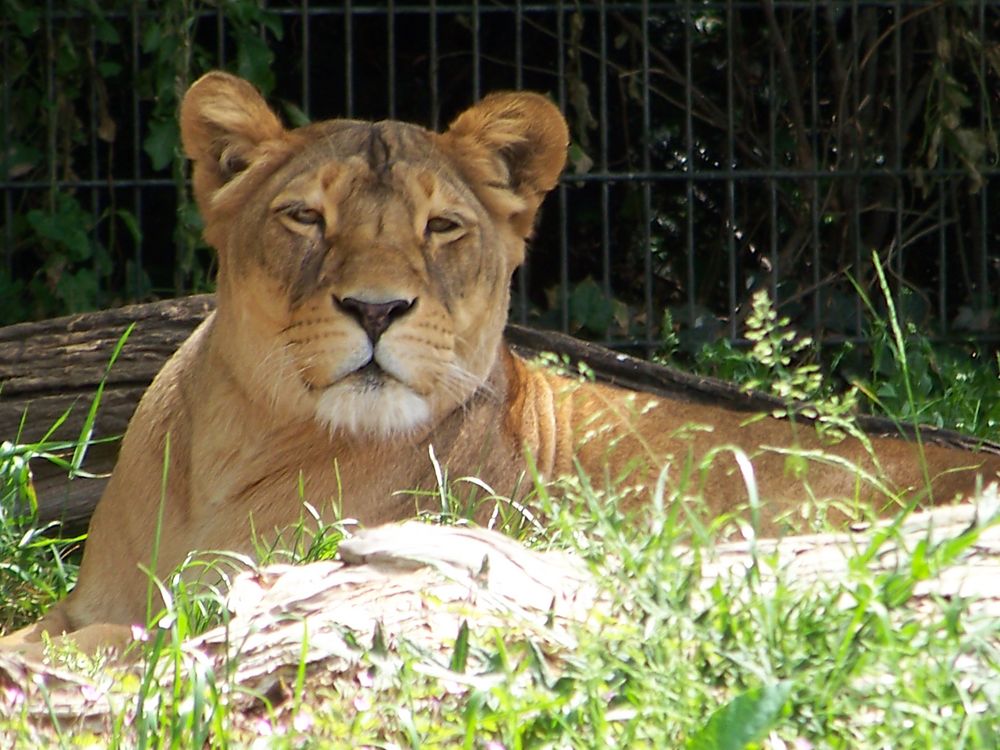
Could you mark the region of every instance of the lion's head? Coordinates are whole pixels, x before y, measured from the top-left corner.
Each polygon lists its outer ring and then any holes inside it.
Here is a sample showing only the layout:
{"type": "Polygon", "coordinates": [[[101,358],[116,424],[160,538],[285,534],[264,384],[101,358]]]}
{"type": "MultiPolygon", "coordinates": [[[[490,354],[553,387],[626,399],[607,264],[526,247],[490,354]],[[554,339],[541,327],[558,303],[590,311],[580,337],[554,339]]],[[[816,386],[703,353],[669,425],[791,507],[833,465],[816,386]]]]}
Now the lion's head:
{"type": "Polygon", "coordinates": [[[234,376],[251,397],[281,411],[314,418],[336,430],[377,437],[428,427],[463,403],[486,382],[495,363],[507,312],[510,276],[521,262],[540,202],[557,181],[564,164],[568,137],[565,121],[555,106],[539,94],[495,93],[460,115],[443,135],[407,123],[330,120],[287,131],[249,82],[217,71],[201,78],[186,94],[181,113],[184,148],[194,163],[194,191],[206,225],[205,236],[219,253],[217,338],[234,376]]]}

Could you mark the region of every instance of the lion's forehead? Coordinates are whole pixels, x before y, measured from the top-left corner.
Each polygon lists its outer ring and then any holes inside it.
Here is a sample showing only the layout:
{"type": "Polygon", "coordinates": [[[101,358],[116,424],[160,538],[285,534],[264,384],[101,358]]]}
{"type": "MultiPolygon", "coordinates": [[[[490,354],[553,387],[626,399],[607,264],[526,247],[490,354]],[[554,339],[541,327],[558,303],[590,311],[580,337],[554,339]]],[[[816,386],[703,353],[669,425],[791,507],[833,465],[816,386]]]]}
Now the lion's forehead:
{"type": "Polygon", "coordinates": [[[325,151],[335,158],[345,158],[362,154],[369,159],[373,169],[378,169],[388,161],[399,158],[414,159],[426,158],[436,153],[435,138],[433,133],[417,125],[389,120],[376,122],[349,120],[329,120],[301,127],[296,133],[303,137],[310,150],[325,151]]]}
{"type": "Polygon", "coordinates": [[[415,125],[394,121],[368,122],[345,120],[332,120],[308,126],[297,131],[299,146],[280,179],[289,190],[318,181],[324,190],[341,186],[341,198],[352,198],[358,191],[375,190],[387,197],[394,192],[407,197],[416,191],[428,194],[439,191],[454,199],[474,200],[475,194],[452,163],[447,153],[438,147],[435,134],[415,125]],[[350,178],[348,189],[344,189],[344,177],[350,178]]]}

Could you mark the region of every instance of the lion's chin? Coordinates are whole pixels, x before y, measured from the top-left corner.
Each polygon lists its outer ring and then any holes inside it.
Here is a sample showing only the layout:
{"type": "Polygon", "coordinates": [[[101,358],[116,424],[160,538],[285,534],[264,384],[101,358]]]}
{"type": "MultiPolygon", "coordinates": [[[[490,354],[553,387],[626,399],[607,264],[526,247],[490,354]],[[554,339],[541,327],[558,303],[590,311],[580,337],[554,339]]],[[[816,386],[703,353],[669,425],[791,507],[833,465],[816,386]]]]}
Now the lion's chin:
{"type": "Polygon", "coordinates": [[[340,384],[328,388],[319,399],[315,411],[318,421],[333,432],[341,432],[364,437],[387,437],[411,432],[428,422],[431,412],[428,401],[401,383],[389,381],[376,388],[359,388],[354,385],[340,384]]]}

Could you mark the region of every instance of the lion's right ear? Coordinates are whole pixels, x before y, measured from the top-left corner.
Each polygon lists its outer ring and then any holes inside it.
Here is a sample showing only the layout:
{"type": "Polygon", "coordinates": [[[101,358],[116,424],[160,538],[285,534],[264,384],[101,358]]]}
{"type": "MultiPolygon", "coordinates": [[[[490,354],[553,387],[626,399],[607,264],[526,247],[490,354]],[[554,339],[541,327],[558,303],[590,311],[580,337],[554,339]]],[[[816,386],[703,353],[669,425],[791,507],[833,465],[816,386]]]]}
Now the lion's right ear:
{"type": "Polygon", "coordinates": [[[202,76],[188,90],[181,105],[180,116],[182,140],[185,152],[194,163],[194,193],[202,204],[217,190],[252,163],[255,152],[261,143],[281,137],[285,130],[277,117],[271,110],[255,87],[243,79],[221,71],[215,71],[202,76]]]}
{"type": "Polygon", "coordinates": [[[569,137],[566,121],[557,107],[543,95],[526,92],[498,92],[489,95],[457,117],[442,138],[459,158],[474,185],[505,189],[519,199],[520,206],[509,217],[516,230],[525,238],[531,234],[537,210],[546,194],[555,187],[566,162],[569,137]]]}

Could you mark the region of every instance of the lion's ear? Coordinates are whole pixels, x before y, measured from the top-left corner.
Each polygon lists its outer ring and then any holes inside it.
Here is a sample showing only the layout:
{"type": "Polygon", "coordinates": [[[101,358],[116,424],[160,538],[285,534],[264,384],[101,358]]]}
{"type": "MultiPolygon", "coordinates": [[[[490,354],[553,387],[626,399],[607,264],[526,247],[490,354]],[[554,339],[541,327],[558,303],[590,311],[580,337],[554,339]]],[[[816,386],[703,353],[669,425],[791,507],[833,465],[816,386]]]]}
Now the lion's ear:
{"type": "Polygon", "coordinates": [[[194,163],[194,188],[200,202],[250,165],[257,147],[263,142],[279,138],[285,131],[277,116],[270,109],[259,92],[249,82],[224,72],[214,71],[203,76],[190,87],[183,100],[180,113],[182,141],[186,153],[194,163]]]}
{"type": "Polygon", "coordinates": [[[532,230],[537,209],[548,192],[554,188],[565,165],[569,138],[566,122],[558,108],[543,95],[525,92],[504,92],[491,94],[457,117],[443,137],[453,145],[462,161],[475,172],[474,179],[485,181],[491,187],[501,186],[513,192],[524,204],[523,210],[519,210],[511,217],[522,236],[528,236],[532,230]]]}

